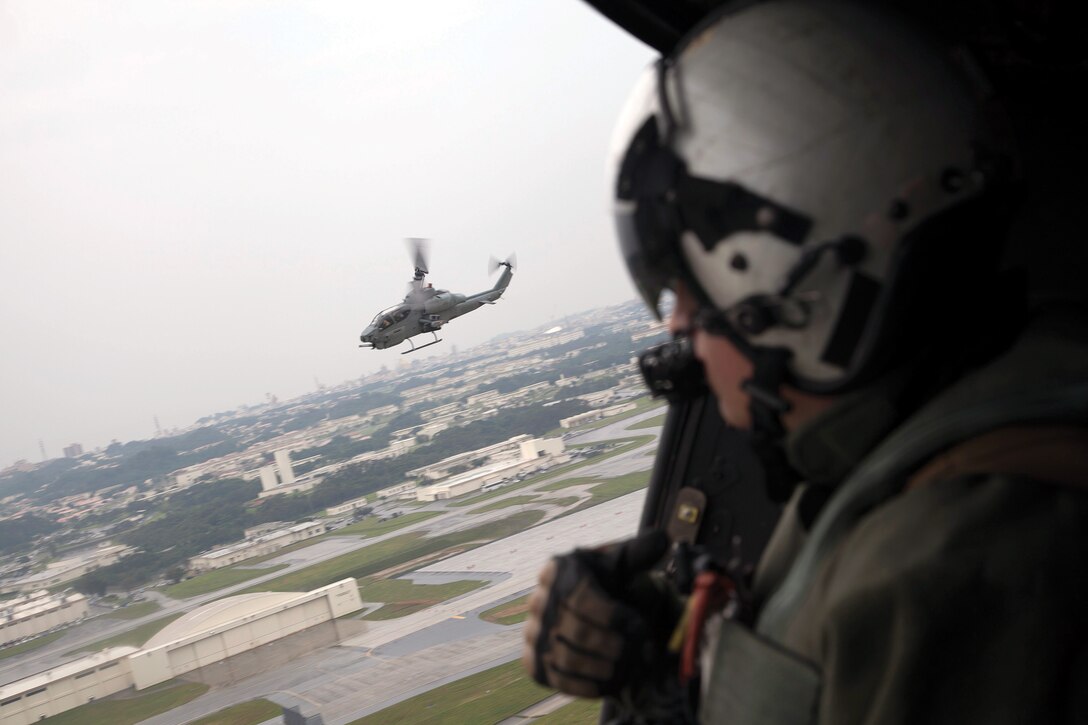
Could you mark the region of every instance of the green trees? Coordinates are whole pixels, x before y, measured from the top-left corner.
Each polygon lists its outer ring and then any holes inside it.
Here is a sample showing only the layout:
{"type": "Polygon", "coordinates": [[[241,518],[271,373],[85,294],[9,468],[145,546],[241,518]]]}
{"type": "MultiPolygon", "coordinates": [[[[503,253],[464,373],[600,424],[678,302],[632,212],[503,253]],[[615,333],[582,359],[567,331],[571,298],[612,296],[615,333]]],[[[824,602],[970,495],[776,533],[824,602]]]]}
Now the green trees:
{"type": "Polygon", "coordinates": [[[0,522],[0,553],[7,555],[17,551],[21,551],[29,549],[35,537],[53,532],[59,528],[58,524],[30,514],[21,517],[0,522]]]}

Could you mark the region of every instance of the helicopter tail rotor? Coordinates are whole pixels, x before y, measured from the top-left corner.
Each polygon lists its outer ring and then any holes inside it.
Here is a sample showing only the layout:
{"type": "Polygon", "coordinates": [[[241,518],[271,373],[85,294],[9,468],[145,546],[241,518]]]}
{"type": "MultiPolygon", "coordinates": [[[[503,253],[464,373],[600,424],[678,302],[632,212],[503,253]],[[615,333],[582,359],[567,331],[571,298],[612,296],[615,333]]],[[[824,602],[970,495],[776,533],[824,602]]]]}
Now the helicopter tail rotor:
{"type": "Polygon", "coordinates": [[[501,261],[492,256],[489,260],[489,274],[493,274],[500,267],[506,267],[512,271],[517,269],[517,263],[516,254],[512,253],[507,259],[501,261]]]}

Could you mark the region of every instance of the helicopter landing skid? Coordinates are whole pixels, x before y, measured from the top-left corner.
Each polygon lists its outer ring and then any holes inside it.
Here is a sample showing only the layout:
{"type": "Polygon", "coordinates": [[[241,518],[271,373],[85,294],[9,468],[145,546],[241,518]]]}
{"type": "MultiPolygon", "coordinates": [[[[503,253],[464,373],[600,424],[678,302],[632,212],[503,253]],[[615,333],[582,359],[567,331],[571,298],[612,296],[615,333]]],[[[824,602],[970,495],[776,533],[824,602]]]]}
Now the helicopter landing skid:
{"type": "Polygon", "coordinates": [[[435,338],[434,340],[425,344],[416,347],[410,338],[408,341],[412,346],[410,350],[401,352],[402,355],[411,353],[424,348],[438,343],[443,340],[437,337],[437,332],[432,332],[435,338]]]}

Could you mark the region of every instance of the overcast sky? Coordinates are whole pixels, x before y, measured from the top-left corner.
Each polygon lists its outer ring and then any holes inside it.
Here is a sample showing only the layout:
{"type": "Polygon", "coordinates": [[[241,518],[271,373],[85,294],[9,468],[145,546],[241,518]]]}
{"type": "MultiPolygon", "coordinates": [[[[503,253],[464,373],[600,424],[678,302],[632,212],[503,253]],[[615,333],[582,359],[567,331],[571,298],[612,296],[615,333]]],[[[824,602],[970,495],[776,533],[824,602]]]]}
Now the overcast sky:
{"type": "Polygon", "coordinates": [[[401,361],[398,351],[359,350],[357,335],[377,310],[400,300],[412,271],[403,238],[431,237],[434,286],[472,293],[491,286],[486,260],[516,251],[520,267],[504,300],[451,323],[436,351],[469,347],[502,332],[534,327],[571,312],[633,298],[611,235],[603,167],[610,130],[627,92],[653,53],[576,0],[438,0],[434,2],[112,2],[0,0],[0,468],[19,458],[39,461],[38,439],[53,457],[69,442],[91,447],[154,435],[154,415],[168,428],[187,425],[203,415],[263,400],[267,392],[284,399],[314,389],[314,378],[332,385],[401,361]]]}

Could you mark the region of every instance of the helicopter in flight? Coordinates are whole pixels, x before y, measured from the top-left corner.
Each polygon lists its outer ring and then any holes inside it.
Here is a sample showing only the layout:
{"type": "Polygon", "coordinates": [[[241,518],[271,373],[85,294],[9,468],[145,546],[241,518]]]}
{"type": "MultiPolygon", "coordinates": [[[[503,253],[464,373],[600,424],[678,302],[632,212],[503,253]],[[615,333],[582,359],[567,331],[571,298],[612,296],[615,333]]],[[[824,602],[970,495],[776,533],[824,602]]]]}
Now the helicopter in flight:
{"type": "Polygon", "coordinates": [[[436,333],[444,324],[485,304],[494,304],[502,295],[509,284],[516,266],[516,258],[512,254],[506,261],[490,260],[490,272],[494,273],[500,266],[505,268],[493,288],[475,294],[467,295],[434,288],[430,283],[424,284],[425,275],[429,274],[426,239],[407,239],[414,264],[414,275],[407,294],[402,302],[378,313],[361,334],[359,347],[374,349],[386,349],[407,340],[412,347],[400,354],[408,354],[442,341],[436,333]],[[415,345],[410,338],[423,333],[432,333],[434,339],[422,345],[415,345]]]}

